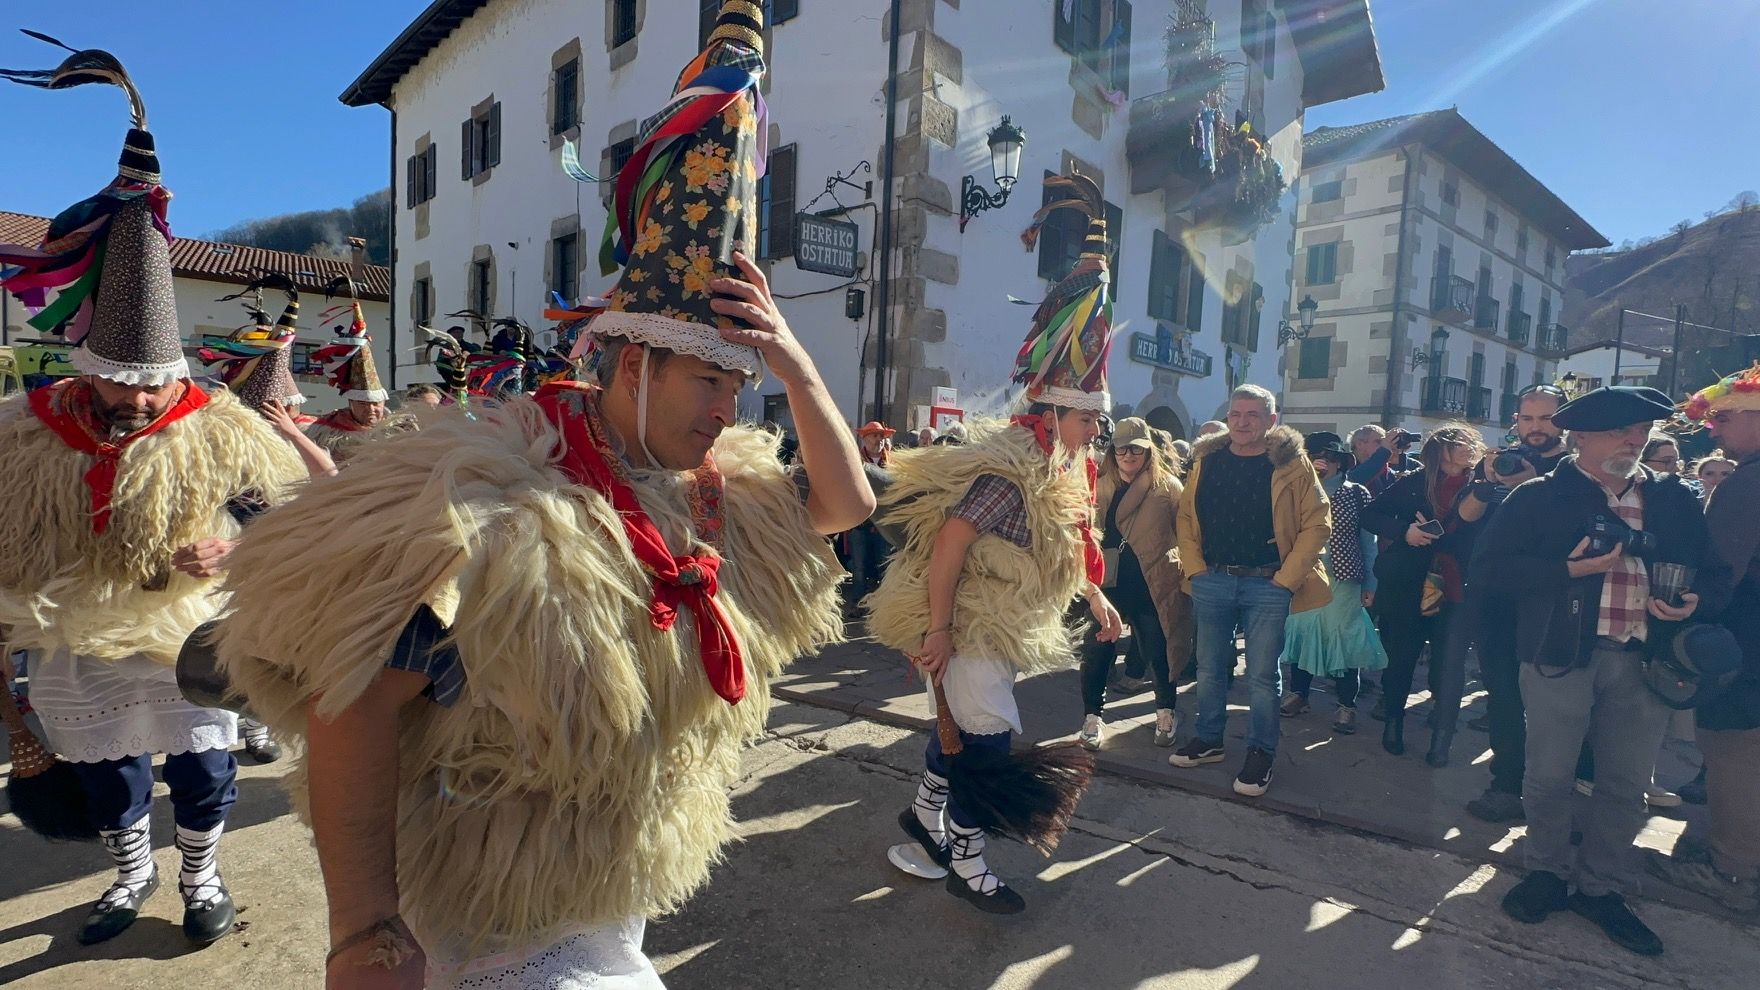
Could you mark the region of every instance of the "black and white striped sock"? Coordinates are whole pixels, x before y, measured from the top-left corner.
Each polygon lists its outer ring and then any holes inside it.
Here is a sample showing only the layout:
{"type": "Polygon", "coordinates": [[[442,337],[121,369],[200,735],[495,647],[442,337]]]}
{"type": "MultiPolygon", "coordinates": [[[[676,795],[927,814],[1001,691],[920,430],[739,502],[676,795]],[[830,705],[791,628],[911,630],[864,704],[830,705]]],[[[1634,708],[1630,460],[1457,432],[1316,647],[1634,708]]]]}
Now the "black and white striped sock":
{"type": "Polygon", "coordinates": [[[155,874],[151,847],[149,818],[143,815],[138,821],[115,831],[104,830],[99,833],[100,841],[115,863],[118,873],[117,878],[101,898],[99,903],[114,902],[134,895],[151,882],[155,874]]]}
{"type": "Polygon", "coordinates": [[[983,829],[963,827],[949,820],[948,827],[952,856],[951,869],[964,880],[971,889],[980,894],[989,895],[1004,886],[998,877],[989,870],[982,855],[987,841],[983,829]]]}
{"type": "Polygon", "coordinates": [[[268,743],[270,738],[268,727],[264,724],[248,718],[241,717],[239,721],[239,728],[247,746],[259,747],[268,743]]]}
{"type": "Polygon", "coordinates": [[[187,905],[211,899],[224,890],[218,874],[217,849],[224,827],[223,823],[203,832],[178,825],[176,832],[176,844],[182,858],[179,880],[179,889],[187,905]]]}
{"type": "Polygon", "coordinates": [[[917,794],[912,805],[918,821],[927,831],[937,846],[944,846],[947,841],[943,824],[943,814],[949,795],[948,779],[925,770],[922,776],[917,794]]]}

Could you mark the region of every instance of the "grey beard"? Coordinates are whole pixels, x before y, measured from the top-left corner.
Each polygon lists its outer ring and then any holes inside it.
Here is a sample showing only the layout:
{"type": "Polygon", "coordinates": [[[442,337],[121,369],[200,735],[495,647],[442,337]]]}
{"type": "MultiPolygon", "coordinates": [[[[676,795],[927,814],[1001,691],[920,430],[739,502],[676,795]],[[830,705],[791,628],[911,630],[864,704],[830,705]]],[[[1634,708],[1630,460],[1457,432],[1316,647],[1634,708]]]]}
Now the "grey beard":
{"type": "Polygon", "coordinates": [[[1634,456],[1617,455],[1603,461],[1601,467],[1604,472],[1615,477],[1628,478],[1637,475],[1638,458],[1634,456]]]}

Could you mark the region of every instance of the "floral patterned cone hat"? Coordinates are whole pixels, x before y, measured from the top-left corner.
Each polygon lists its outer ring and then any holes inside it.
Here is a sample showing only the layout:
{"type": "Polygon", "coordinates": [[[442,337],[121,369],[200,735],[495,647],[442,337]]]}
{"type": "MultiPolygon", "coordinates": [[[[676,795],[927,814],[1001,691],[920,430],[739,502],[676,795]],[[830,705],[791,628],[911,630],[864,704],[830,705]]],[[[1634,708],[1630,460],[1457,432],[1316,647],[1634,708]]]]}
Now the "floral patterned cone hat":
{"type": "Polygon", "coordinates": [[[757,86],[764,72],[762,7],[752,0],[725,0],[708,45],[680,74],[671,100],[644,125],[634,153],[615,179],[615,193],[600,256],[602,273],[623,272],[608,296],[609,310],[595,318],[588,331],[598,337],[620,337],[697,356],[723,368],[757,376],[761,365],[756,349],[723,341],[719,329],[735,326],[734,321],[711,310],[713,278],[739,274],[731,259],[735,250],[756,258],[756,195],[765,160],[766,110],[757,86]]]}

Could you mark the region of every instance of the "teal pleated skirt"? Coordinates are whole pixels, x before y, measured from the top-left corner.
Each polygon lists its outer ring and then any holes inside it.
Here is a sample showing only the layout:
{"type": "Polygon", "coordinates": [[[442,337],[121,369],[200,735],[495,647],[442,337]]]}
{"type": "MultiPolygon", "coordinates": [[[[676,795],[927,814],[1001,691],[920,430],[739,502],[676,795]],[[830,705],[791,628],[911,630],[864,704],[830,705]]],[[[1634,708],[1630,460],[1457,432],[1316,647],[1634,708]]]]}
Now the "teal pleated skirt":
{"type": "Polygon", "coordinates": [[[1331,601],[1322,608],[1291,614],[1286,621],[1286,638],[1283,659],[1316,676],[1333,676],[1354,668],[1366,671],[1376,671],[1387,667],[1388,658],[1373,622],[1361,602],[1362,588],[1360,583],[1343,581],[1333,578],[1331,601]]]}

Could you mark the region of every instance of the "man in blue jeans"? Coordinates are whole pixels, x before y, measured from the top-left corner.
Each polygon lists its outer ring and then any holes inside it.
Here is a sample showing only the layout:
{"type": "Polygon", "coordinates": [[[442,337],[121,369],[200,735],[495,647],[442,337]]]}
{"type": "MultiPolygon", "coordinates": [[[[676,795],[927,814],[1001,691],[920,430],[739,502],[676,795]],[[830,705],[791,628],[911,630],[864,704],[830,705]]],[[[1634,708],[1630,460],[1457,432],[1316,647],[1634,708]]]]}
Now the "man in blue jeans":
{"type": "Polygon", "coordinates": [[[1244,628],[1251,709],[1245,762],[1233,785],[1236,793],[1256,798],[1268,790],[1279,734],[1280,657],[1287,615],[1324,606],[1331,596],[1319,556],[1331,533],[1330,508],[1303,448],[1301,433],[1278,425],[1274,395],[1259,386],[1243,385],[1231,392],[1226,433],[1203,438],[1194,446],[1191,472],[1179,506],[1177,528],[1180,557],[1195,607],[1198,717],[1194,736],[1168,759],[1173,766],[1192,767],[1223,760],[1228,678],[1234,664],[1234,630],[1244,628]]]}

